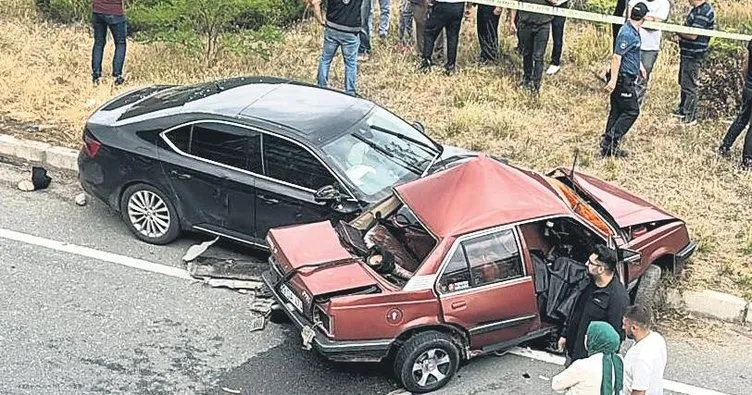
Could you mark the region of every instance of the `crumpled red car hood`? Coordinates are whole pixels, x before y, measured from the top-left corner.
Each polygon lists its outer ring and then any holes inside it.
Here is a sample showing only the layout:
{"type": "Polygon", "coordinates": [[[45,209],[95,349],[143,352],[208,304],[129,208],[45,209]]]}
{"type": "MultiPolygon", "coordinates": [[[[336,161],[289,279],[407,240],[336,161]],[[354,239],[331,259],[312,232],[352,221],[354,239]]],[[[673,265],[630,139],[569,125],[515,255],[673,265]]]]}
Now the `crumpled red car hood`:
{"type": "Polygon", "coordinates": [[[297,286],[308,290],[312,296],[362,287],[378,284],[361,262],[354,259],[350,253],[341,245],[339,238],[329,221],[321,222],[270,229],[267,238],[270,244],[273,257],[285,274],[294,269],[299,269],[299,273],[292,277],[292,282],[297,286]]]}

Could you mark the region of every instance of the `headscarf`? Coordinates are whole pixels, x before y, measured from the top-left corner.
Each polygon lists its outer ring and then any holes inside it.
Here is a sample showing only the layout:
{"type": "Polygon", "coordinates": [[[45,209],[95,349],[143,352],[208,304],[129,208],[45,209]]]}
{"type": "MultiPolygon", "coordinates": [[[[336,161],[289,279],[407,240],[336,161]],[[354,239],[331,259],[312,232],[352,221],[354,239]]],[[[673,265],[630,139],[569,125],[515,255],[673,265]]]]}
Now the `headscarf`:
{"type": "Polygon", "coordinates": [[[623,362],[618,353],[620,345],[620,337],[614,328],[608,323],[601,321],[593,321],[588,325],[587,334],[586,346],[588,353],[588,357],[599,353],[603,353],[601,395],[609,395],[620,394],[623,386],[623,362]]]}

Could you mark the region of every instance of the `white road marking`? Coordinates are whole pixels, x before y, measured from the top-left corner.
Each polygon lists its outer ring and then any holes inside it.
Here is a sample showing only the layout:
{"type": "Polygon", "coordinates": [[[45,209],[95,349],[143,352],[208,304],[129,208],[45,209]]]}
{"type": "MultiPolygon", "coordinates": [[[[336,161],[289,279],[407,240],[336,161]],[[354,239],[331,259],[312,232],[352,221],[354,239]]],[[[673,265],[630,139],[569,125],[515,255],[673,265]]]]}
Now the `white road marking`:
{"type": "MultiPolygon", "coordinates": [[[[562,356],[543,351],[529,349],[528,348],[515,347],[507,351],[507,353],[540,361],[557,365],[564,366],[565,362],[565,358],[562,356]]],[[[720,392],[702,388],[670,380],[664,379],[664,390],[667,390],[679,393],[693,395],[730,395],[720,392]]]]}
{"type": "Polygon", "coordinates": [[[152,262],[77,245],[44,238],[14,231],[6,229],[0,228],[0,238],[7,239],[68,253],[126,266],[178,278],[189,280],[195,280],[186,270],[152,262]]]}

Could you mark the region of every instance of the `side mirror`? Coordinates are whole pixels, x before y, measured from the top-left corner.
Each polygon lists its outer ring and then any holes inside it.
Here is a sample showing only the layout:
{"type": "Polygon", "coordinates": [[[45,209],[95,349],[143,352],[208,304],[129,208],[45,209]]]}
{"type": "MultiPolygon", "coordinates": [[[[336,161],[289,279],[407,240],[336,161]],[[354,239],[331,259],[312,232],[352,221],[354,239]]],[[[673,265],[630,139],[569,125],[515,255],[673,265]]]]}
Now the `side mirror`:
{"type": "Polygon", "coordinates": [[[342,195],[336,187],[332,185],[327,185],[317,190],[314,194],[314,200],[319,203],[332,202],[338,202],[342,200],[342,195]]]}
{"type": "Polygon", "coordinates": [[[425,133],[425,129],[424,125],[420,122],[418,121],[414,121],[411,125],[422,133],[425,133]]]}

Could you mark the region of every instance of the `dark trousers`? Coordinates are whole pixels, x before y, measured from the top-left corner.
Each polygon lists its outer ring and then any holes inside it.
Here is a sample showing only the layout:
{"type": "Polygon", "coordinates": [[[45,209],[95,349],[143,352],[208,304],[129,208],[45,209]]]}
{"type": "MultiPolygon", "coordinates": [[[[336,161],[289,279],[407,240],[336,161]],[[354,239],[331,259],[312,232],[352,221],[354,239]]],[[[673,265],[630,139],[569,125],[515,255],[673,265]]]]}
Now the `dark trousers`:
{"type": "MultiPolygon", "coordinates": [[[[618,0],[613,15],[624,18],[625,17],[625,13],[627,6],[627,0],[618,0]]],[[[623,24],[612,24],[612,50],[614,48],[619,31],[623,24]]]]}
{"type": "Polygon", "coordinates": [[[699,74],[702,60],[698,58],[681,57],[679,75],[679,82],[681,89],[681,96],[680,100],[679,111],[684,117],[684,122],[690,122],[696,120],[696,112],[698,100],[698,91],[699,74]]]}
{"type": "Polygon", "coordinates": [[[103,54],[107,36],[108,28],[111,33],[115,45],[115,49],[112,66],[112,76],[117,77],[122,76],[126,52],[127,20],[125,16],[94,13],[92,15],[92,21],[94,33],[94,42],[92,50],[92,59],[91,63],[92,71],[92,77],[96,79],[102,76],[102,68],[103,54]]]}
{"type": "Polygon", "coordinates": [[[610,110],[604,135],[601,144],[601,150],[614,152],[618,146],[621,140],[626,134],[639,116],[640,111],[635,88],[635,77],[631,77],[620,75],[617,79],[617,83],[616,87],[610,96],[610,110]]]}
{"type": "MultiPolygon", "coordinates": [[[[430,11],[428,6],[422,3],[413,4],[413,18],[415,22],[416,44],[418,54],[422,57],[424,45],[426,25],[430,11]]],[[[444,40],[445,42],[443,31],[440,31],[434,44],[434,56],[445,57],[445,49],[444,40]]]]}
{"type": "Polygon", "coordinates": [[[523,83],[527,86],[537,91],[540,87],[543,71],[543,61],[547,45],[550,32],[550,23],[543,24],[539,25],[526,23],[521,23],[518,28],[520,33],[523,55],[523,83]]]}
{"type": "Polygon", "coordinates": [[[551,64],[556,66],[560,66],[561,62],[561,58],[563,49],[563,43],[564,27],[566,18],[561,16],[555,16],[551,23],[551,32],[553,43],[551,58],[551,64]]]}
{"type": "Polygon", "coordinates": [[[480,45],[480,61],[497,61],[499,53],[498,30],[500,16],[494,14],[494,6],[483,5],[479,4],[477,7],[477,33],[480,45]]]}
{"type": "Polygon", "coordinates": [[[464,3],[453,3],[437,2],[433,7],[427,21],[422,55],[425,62],[430,62],[434,48],[434,44],[440,32],[445,29],[447,44],[447,60],[444,68],[451,69],[455,68],[459,35],[464,12],[464,3]]]}
{"type": "Polygon", "coordinates": [[[746,126],[747,128],[747,132],[745,138],[742,158],[746,161],[752,161],[752,85],[748,84],[743,92],[742,105],[740,111],[735,120],[729,128],[723,140],[722,145],[730,148],[746,126]]]}

